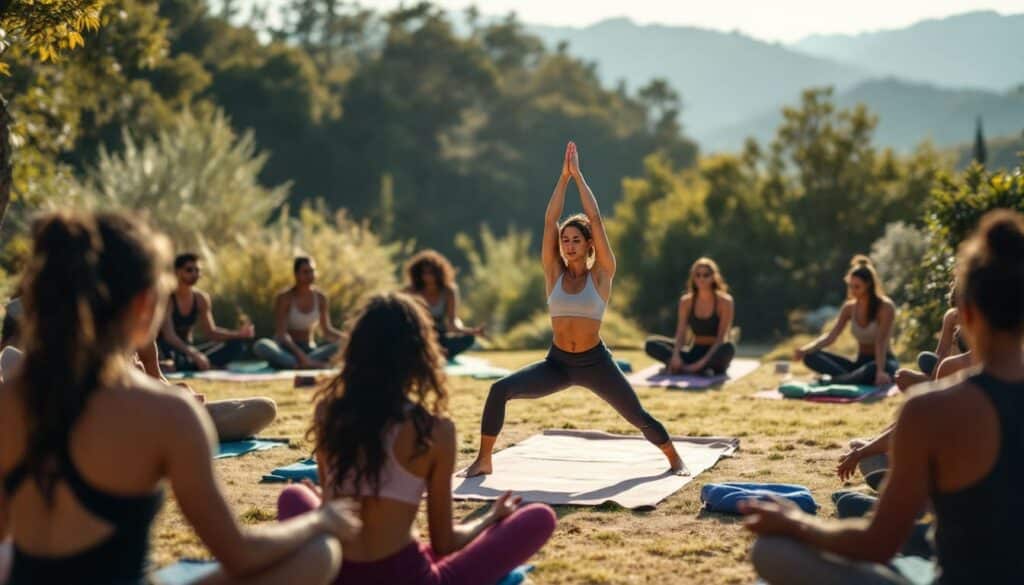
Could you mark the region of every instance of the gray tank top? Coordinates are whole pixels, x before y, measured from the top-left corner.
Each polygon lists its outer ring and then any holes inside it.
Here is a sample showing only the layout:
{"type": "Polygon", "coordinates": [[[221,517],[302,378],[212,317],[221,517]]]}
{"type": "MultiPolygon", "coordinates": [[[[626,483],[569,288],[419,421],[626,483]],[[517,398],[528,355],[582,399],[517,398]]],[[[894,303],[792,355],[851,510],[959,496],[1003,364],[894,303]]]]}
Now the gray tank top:
{"type": "Polygon", "coordinates": [[[564,291],[563,286],[564,271],[556,282],[548,298],[548,304],[551,317],[578,317],[601,321],[606,307],[606,301],[602,299],[593,282],[592,274],[588,273],[583,290],[575,294],[570,294],[564,291]]]}

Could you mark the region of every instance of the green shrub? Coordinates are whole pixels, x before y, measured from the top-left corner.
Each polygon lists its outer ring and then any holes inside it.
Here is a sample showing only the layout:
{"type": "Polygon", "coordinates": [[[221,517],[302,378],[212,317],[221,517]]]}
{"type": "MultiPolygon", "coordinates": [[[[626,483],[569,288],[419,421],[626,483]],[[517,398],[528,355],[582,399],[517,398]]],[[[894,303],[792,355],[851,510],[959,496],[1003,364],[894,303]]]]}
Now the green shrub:
{"type": "Polygon", "coordinates": [[[223,113],[218,110],[200,114],[184,111],[155,136],[138,140],[125,130],[123,151],[113,153],[101,148],[98,164],[87,170],[85,181],[69,180],[65,198],[50,197],[46,203],[51,208],[70,205],[92,209],[114,209],[140,211],[146,214],[154,225],[169,235],[178,250],[198,250],[215,249],[254,232],[266,224],[288,195],[288,185],[267,189],[260,184],[259,177],[268,155],[257,153],[253,135],[248,132],[238,138],[223,113]]]}
{"type": "Polygon", "coordinates": [[[488,226],[484,225],[480,230],[479,241],[474,240],[464,233],[456,235],[456,244],[467,258],[469,271],[462,279],[461,287],[463,312],[469,324],[487,324],[489,333],[497,337],[516,325],[528,319],[544,305],[545,285],[543,272],[538,254],[531,251],[531,235],[526,231],[519,231],[512,226],[503,238],[495,236],[488,226]]]}
{"type": "Polygon", "coordinates": [[[948,306],[946,297],[958,246],[971,232],[985,213],[995,208],[1008,208],[1024,212],[1024,170],[1020,167],[1011,172],[1001,171],[990,173],[976,163],[958,175],[941,177],[925,207],[924,222],[927,238],[927,250],[923,258],[915,267],[903,292],[905,303],[899,322],[904,333],[903,344],[910,349],[925,349],[933,343],[941,327],[941,318],[948,306]]]}

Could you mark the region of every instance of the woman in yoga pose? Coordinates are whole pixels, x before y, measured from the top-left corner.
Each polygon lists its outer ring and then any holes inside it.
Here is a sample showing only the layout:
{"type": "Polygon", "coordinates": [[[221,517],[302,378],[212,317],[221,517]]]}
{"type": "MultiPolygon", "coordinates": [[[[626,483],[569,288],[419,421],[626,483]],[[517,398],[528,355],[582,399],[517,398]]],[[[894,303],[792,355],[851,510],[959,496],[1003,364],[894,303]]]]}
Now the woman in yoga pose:
{"type": "Polygon", "coordinates": [[[1019,551],[1019,533],[1024,521],[1020,492],[1024,474],[1024,216],[1006,209],[986,214],[977,232],[960,246],[957,262],[958,301],[963,330],[980,365],[966,376],[949,378],[908,399],[898,417],[890,445],[892,464],[875,512],[869,520],[824,523],[780,502],[745,504],[746,526],[761,536],[751,551],[754,567],[767,582],[799,585],[805,583],[910,583],[886,563],[904,542],[921,510],[930,502],[934,513],[938,582],[947,585],[1024,582],[1024,558],[1019,551]]]}
{"type": "Polygon", "coordinates": [[[853,258],[845,279],[849,298],[840,311],[837,321],[829,332],[795,351],[794,356],[796,360],[803,360],[808,368],[823,375],[823,379],[832,383],[886,386],[892,383],[892,377],[898,368],[898,364],[890,349],[891,333],[896,311],[894,303],[882,293],[880,282],[874,267],[867,257],[859,255],[853,258]],[[838,355],[823,350],[836,340],[848,324],[859,345],[857,358],[853,361],[838,355]]]}
{"type": "Polygon", "coordinates": [[[226,501],[212,468],[215,439],[211,422],[199,402],[177,388],[161,384],[134,368],[128,358],[133,348],[153,343],[169,289],[167,240],[125,216],[52,214],[41,218],[33,227],[33,250],[24,274],[24,357],[19,376],[0,386],[0,540],[13,539],[14,555],[9,584],[132,585],[146,583],[150,529],[163,501],[163,480],[168,479],[182,513],[221,564],[221,570],[200,583],[327,583],[340,564],[340,540],[353,538],[359,523],[343,504],[332,504],[280,526],[249,528],[241,526],[226,501]]]}
{"type": "Polygon", "coordinates": [[[728,287],[716,263],[708,257],[701,257],[692,265],[685,292],[679,300],[676,332],[674,338],[662,336],[650,336],[645,343],[646,353],[654,359],[666,364],[670,373],[702,373],[706,371],[712,375],[725,373],[735,354],[735,346],[727,338],[732,327],[734,312],[734,300],[728,293],[728,287]],[[683,349],[689,329],[693,334],[693,343],[689,349],[683,349]]]}
{"type": "Polygon", "coordinates": [[[484,335],[484,327],[466,327],[457,316],[459,301],[458,287],[455,281],[455,272],[450,262],[441,254],[433,250],[423,250],[411,258],[406,268],[406,273],[408,282],[405,292],[415,295],[425,304],[432,318],[442,349],[449,360],[473,346],[477,336],[484,335]]]}
{"type": "Polygon", "coordinates": [[[293,263],[295,284],[290,288],[278,294],[274,301],[275,335],[274,339],[263,338],[254,343],[253,353],[270,363],[273,367],[281,369],[312,369],[325,368],[338,349],[342,333],[331,324],[327,296],[315,286],[316,278],[316,265],[310,257],[297,257],[293,263]],[[328,343],[317,345],[314,334],[317,324],[328,343]]]}
{"type": "Polygon", "coordinates": [[[556,518],[552,509],[542,504],[520,506],[520,499],[507,494],[499,497],[488,513],[462,525],[452,522],[452,480],[457,450],[455,426],[446,413],[448,393],[442,368],[443,358],[428,314],[422,303],[404,292],[374,296],[355,321],[343,356],[341,373],[317,394],[313,427],[308,431],[314,442],[322,492],[310,484],[288,486],[279,497],[279,517],[283,520],[319,507],[323,500],[349,496],[360,498],[363,529],[358,538],[345,542],[342,578],[346,585],[492,585],[539,550],[555,530],[556,518]],[[430,544],[420,543],[411,533],[425,491],[430,544]]]}
{"type": "Polygon", "coordinates": [[[492,473],[492,448],[504,422],[506,401],[517,398],[539,398],[565,389],[574,384],[588,388],[608,403],[664,453],[673,472],[684,473],[686,469],[664,426],[643,408],[637,396],[600,338],[601,321],[609,298],[616,269],[616,262],[607,237],[597,202],[580,169],[576,145],[570,141],[567,147],[561,174],[546,210],[542,247],[542,259],[553,331],[553,344],[544,360],[529,365],[496,382],[490,389],[482,417],[480,446],[476,460],[463,473],[468,476],[492,473]],[[564,205],[565,193],[570,178],[576,182],[584,212],[559,222],[564,205]]]}

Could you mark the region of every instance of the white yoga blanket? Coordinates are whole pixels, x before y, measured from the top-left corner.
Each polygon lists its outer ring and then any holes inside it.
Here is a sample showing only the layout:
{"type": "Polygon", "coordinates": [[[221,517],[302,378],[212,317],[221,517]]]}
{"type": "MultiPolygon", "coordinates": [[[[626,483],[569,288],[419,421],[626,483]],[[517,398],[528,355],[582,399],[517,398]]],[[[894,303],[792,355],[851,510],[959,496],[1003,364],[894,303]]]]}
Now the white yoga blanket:
{"type": "Polygon", "coordinates": [[[617,435],[596,431],[546,430],[540,435],[535,435],[494,455],[494,474],[469,478],[455,478],[453,493],[455,499],[493,500],[506,491],[512,491],[526,501],[562,505],[594,506],[610,501],[627,508],[652,508],[691,481],[694,477],[715,465],[721,457],[729,456],[740,446],[737,438],[706,438],[674,437],[673,441],[692,475],[680,476],[668,473],[666,459],[659,449],[641,437],[617,435]]]}

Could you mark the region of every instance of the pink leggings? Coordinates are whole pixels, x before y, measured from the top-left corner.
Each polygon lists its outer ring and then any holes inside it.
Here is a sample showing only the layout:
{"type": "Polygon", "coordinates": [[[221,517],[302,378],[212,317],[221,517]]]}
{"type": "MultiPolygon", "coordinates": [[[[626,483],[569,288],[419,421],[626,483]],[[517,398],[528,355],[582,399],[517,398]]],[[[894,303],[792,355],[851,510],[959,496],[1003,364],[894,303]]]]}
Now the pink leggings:
{"type": "MultiPolygon", "coordinates": [[[[498,523],[488,528],[462,549],[439,559],[428,545],[414,541],[403,549],[387,558],[369,562],[344,561],[336,585],[391,585],[395,584],[422,585],[494,585],[516,567],[525,562],[543,546],[553,533],[557,520],[554,511],[548,506],[541,504],[530,504],[521,508],[498,523]]],[[[278,518],[283,521],[320,506],[320,500],[311,490],[302,485],[294,484],[284,488],[278,499],[278,518]]]]}

